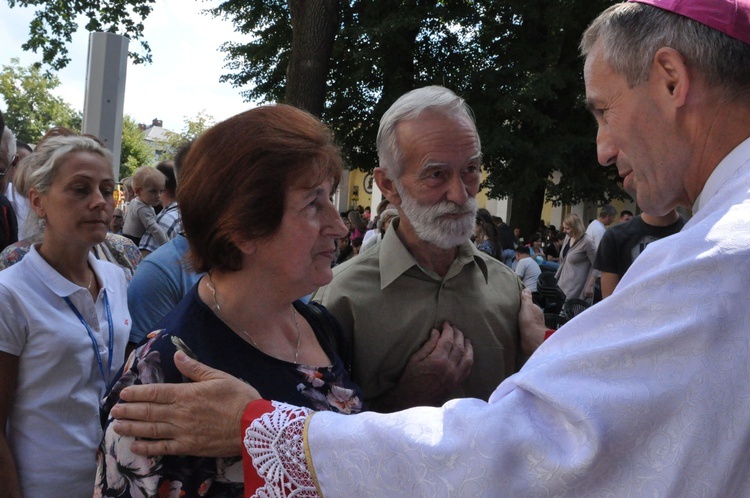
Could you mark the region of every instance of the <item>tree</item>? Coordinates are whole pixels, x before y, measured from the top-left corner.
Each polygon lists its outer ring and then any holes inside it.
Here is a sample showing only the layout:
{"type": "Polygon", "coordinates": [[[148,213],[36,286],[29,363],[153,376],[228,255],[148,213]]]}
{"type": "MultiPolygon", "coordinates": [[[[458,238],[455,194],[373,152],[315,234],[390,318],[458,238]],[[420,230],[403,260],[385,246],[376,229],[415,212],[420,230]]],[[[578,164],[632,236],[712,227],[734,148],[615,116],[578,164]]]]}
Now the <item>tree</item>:
{"type": "Polygon", "coordinates": [[[173,158],[178,148],[185,144],[194,140],[201,134],[215,124],[214,118],[205,111],[207,110],[202,110],[192,119],[184,118],[183,124],[184,124],[183,130],[179,133],[171,132],[167,132],[167,140],[159,144],[164,147],[164,152],[160,155],[160,160],[167,160],[173,158]]]}
{"type": "Polygon", "coordinates": [[[286,73],[285,101],[319,116],[323,110],[326,93],[326,82],[330,60],[338,27],[338,0],[311,1],[307,0],[288,0],[292,27],[292,46],[286,73]]]}
{"type": "Polygon", "coordinates": [[[155,153],[154,149],[144,138],[143,132],[135,121],[130,116],[126,115],[123,120],[121,150],[119,170],[119,178],[122,179],[131,176],[135,169],[143,165],[153,165],[155,161],[155,153]]]}
{"type": "MultiPolygon", "coordinates": [[[[475,111],[488,173],[486,185],[492,197],[512,197],[512,223],[529,232],[536,229],[545,198],[555,203],[574,204],[583,200],[600,201],[627,196],[620,187],[614,170],[597,167],[594,150],[595,124],[583,106],[582,61],[578,58],[577,41],[588,22],[613,1],[545,0],[529,3],[521,0],[440,2],[383,0],[339,2],[340,29],[335,40],[327,82],[328,88],[321,117],[335,130],[351,166],[370,171],[376,164],[375,141],[379,116],[405,91],[432,83],[447,86],[465,97],[475,111]],[[563,173],[559,185],[551,180],[555,170],[563,173]]],[[[292,75],[283,71],[293,55],[291,17],[294,12],[283,1],[265,2],[248,0],[222,3],[211,12],[232,18],[238,31],[254,36],[250,44],[225,44],[232,72],[222,77],[236,86],[253,85],[244,95],[251,99],[270,102],[284,100],[292,75]]]]}
{"type": "Polygon", "coordinates": [[[485,16],[479,31],[480,45],[489,48],[486,69],[477,73],[466,94],[469,102],[483,99],[481,94],[493,89],[496,94],[493,106],[475,107],[489,172],[487,186],[494,197],[512,196],[511,221],[525,233],[533,233],[537,228],[545,198],[553,203],[575,204],[582,201],[600,202],[628,197],[621,188],[615,167],[603,168],[596,163],[595,139],[596,135],[595,123],[584,106],[582,62],[577,52],[581,34],[592,19],[613,2],[609,0],[583,2],[546,0],[532,3],[521,0],[507,0],[507,10],[502,10],[493,18],[485,16]],[[558,170],[563,177],[558,185],[552,182],[552,173],[558,170]],[[493,40],[503,40],[492,45],[493,40]]]}
{"type": "Polygon", "coordinates": [[[221,81],[228,81],[238,88],[252,83],[251,88],[243,93],[247,100],[266,102],[284,102],[306,110],[317,116],[321,116],[326,98],[326,85],[335,38],[339,28],[339,0],[255,0],[233,1],[229,0],[208,11],[215,16],[232,19],[237,31],[251,36],[254,41],[244,44],[232,42],[225,43],[222,48],[228,55],[228,67],[236,72],[221,76],[221,81]]]}
{"type": "Polygon", "coordinates": [[[6,105],[5,121],[7,126],[13,131],[19,140],[32,144],[37,143],[50,127],[59,126],[80,130],[81,115],[72,109],[72,107],[61,98],[50,93],[61,84],[59,79],[54,76],[43,74],[38,67],[32,66],[25,68],[21,67],[19,58],[12,58],[9,65],[3,65],[0,74],[0,94],[5,101],[6,105]]]}
{"type": "Polygon", "coordinates": [[[63,69],[70,61],[66,44],[71,42],[73,33],[80,29],[76,19],[81,13],[88,19],[84,29],[90,32],[109,32],[122,34],[140,42],[142,53],[133,52],[129,54],[136,63],[151,62],[150,49],[147,42],[142,39],[144,26],[142,22],[152,12],[154,0],[78,0],[74,1],[44,0],[7,0],[11,8],[17,5],[24,7],[31,6],[38,7],[29,27],[29,40],[22,45],[22,49],[36,53],[41,50],[43,62],[56,70],[63,69]]]}
{"type": "MultiPolygon", "coordinates": [[[[594,152],[594,124],[583,106],[582,62],[578,57],[577,42],[587,23],[614,0],[461,0],[453,2],[427,2],[423,0],[341,0],[226,0],[209,12],[232,20],[238,32],[250,35],[252,42],[224,44],[230,72],[221,79],[244,89],[245,98],[263,102],[285,101],[317,113],[334,129],[351,166],[367,171],[376,166],[375,139],[379,117],[404,91],[430,84],[441,84],[466,97],[476,113],[488,175],[486,186],[494,197],[513,196],[512,222],[527,232],[535,229],[545,199],[565,204],[625,197],[613,170],[597,167],[594,152]],[[334,38],[326,75],[323,70],[330,39],[334,38]],[[552,171],[563,172],[559,185],[550,180],[552,171]],[[326,91],[323,97],[317,90],[324,82],[326,91]]],[[[139,6],[150,0],[127,0],[139,6]]]]}

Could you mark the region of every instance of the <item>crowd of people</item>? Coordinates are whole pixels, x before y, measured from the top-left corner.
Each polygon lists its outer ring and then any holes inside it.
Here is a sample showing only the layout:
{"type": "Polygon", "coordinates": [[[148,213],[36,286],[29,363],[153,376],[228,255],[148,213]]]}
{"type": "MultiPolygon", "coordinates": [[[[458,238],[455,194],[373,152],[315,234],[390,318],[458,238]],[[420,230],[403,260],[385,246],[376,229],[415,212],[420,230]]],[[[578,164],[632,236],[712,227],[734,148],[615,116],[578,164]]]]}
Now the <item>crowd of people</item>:
{"type": "Polygon", "coordinates": [[[692,3],[637,0],[608,7],[586,30],[581,43],[587,104],[598,123],[597,152],[601,165],[615,165],[641,211],[637,216],[605,204],[586,228],[577,213],[525,237],[477,205],[482,163],[480,136],[468,103],[449,89],[432,85],[404,93],[380,118],[374,179],[385,198],[378,206],[339,213],[330,199],[342,175],[342,157],[330,130],[310,113],[282,104],[261,106],[224,120],[178,151],[173,161],[140,168],[125,181],[126,205],[116,207],[112,156],[97,138],[55,128],[33,148],[18,143],[0,119],[0,241],[5,246],[0,259],[0,484],[8,497],[133,496],[644,496],[740,496],[750,493],[747,463],[750,412],[746,411],[750,312],[747,306],[750,240],[750,4],[743,0],[696,0],[692,3]],[[533,292],[543,271],[553,276],[563,295],[595,304],[557,330],[548,329],[533,292]],[[679,205],[692,210],[690,220],[678,213],[679,205]]]}

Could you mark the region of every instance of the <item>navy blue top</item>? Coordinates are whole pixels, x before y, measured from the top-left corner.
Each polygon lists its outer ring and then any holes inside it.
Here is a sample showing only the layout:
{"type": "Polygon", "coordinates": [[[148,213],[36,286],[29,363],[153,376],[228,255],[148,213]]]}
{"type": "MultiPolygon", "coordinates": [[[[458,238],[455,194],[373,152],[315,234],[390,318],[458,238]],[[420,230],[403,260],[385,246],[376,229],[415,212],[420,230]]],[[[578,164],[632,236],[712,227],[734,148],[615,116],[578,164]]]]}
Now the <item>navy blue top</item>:
{"type": "MultiPolygon", "coordinates": [[[[280,401],[317,410],[328,410],[343,413],[357,413],[362,411],[364,398],[360,388],[350,380],[349,375],[318,317],[300,300],[293,305],[301,317],[309,322],[322,348],[333,363],[327,367],[314,367],[299,365],[272,357],[253,347],[234,332],[199,298],[196,284],[172,312],[168,314],[135,352],[136,357],[125,364],[126,369],[103,402],[102,417],[106,420],[105,431],[112,422],[108,412],[119,400],[119,394],[124,387],[134,384],[161,383],[181,383],[187,381],[174,365],[173,356],[179,347],[210,367],[221,370],[250,383],[264,399],[280,401]]],[[[118,450],[117,445],[106,445],[107,435],[99,451],[111,458],[100,458],[98,475],[103,496],[123,496],[123,482],[129,487],[142,488],[145,483],[133,478],[133,474],[159,476],[159,487],[183,490],[185,497],[196,496],[230,497],[242,496],[243,485],[233,479],[227,469],[235,465],[241,465],[240,458],[224,459],[189,457],[164,457],[155,459],[149,472],[143,472],[142,462],[137,468],[130,468],[132,455],[128,452],[118,450]],[[113,473],[120,474],[113,484],[106,482],[112,479],[113,473]]],[[[326,319],[332,317],[321,307],[326,319]]]]}

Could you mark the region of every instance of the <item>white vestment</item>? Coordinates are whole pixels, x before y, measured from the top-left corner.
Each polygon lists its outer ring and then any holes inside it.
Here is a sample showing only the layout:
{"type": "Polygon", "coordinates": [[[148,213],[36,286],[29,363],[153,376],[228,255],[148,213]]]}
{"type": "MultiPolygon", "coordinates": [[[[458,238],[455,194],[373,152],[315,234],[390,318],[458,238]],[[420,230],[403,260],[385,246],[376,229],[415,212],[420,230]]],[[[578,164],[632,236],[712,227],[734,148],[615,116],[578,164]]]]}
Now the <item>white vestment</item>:
{"type": "Polygon", "coordinates": [[[307,439],[314,469],[323,496],[572,496],[676,496],[750,496],[750,138],[723,160],[700,196],[700,209],[678,234],[650,244],[629,269],[612,296],[573,319],[544,343],[517,374],[505,380],[486,403],[475,399],[453,400],[441,408],[417,408],[389,415],[369,413],[348,417],[327,412],[316,413],[310,420],[307,439]]]}

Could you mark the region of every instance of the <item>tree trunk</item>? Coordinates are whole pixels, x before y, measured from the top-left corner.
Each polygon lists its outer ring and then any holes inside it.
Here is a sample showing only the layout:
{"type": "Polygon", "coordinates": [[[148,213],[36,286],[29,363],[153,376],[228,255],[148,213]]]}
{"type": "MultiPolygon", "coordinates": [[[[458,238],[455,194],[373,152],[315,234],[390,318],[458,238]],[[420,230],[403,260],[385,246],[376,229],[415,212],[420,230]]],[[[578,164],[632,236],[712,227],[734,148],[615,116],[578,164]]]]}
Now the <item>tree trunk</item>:
{"type": "Polygon", "coordinates": [[[538,229],[545,198],[544,199],[545,192],[543,188],[535,191],[529,198],[525,199],[518,197],[513,198],[509,225],[513,228],[521,228],[521,235],[527,244],[532,235],[538,231],[538,229]]]}
{"type": "Polygon", "coordinates": [[[314,115],[320,116],[324,107],[326,91],[326,82],[334,41],[339,28],[338,14],[339,10],[339,0],[288,0],[290,10],[293,35],[291,55],[286,73],[287,77],[285,92],[286,103],[308,111],[314,115]]]}

